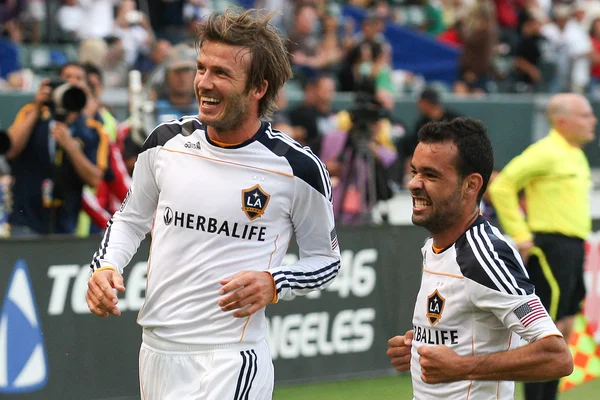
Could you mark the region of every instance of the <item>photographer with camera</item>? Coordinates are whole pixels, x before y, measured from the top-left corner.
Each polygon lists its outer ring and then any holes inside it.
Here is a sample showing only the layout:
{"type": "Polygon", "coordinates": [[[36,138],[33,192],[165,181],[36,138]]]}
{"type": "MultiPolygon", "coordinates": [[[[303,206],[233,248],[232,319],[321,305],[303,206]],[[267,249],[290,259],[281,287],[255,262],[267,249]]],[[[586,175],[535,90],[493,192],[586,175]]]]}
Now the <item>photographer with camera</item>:
{"type": "Polygon", "coordinates": [[[371,221],[371,210],[377,201],[390,199],[392,195],[388,170],[397,159],[397,150],[391,139],[393,124],[389,114],[376,97],[373,82],[365,78],[355,96],[355,101],[350,110],[338,113],[339,129],[328,133],[323,140],[320,156],[334,179],[334,209],[336,217],[341,224],[358,224],[371,221]]]}
{"type": "Polygon", "coordinates": [[[106,164],[108,140],[99,125],[87,117],[83,111],[87,102],[85,72],[81,65],[69,62],[60,69],[60,81],[43,80],[33,102],[26,105],[20,110],[7,132],[13,145],[6,155],[10,161],[14,178],[13,194],[14,205],[10,220],[13,236],[21,236],[56,233],[61,234],[72,234],[76,228],[77,217],[81,207],[81,193],[84,183],[94,187],[101,181],[106,164]]]}

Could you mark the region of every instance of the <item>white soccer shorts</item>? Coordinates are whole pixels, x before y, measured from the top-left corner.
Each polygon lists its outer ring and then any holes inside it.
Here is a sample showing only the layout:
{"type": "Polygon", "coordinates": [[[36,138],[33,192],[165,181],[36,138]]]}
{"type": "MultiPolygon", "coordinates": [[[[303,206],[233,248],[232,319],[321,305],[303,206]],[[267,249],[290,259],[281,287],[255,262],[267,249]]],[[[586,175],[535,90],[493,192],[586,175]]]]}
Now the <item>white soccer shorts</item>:
{"type": "Polygon", "coordinates": [[[215,348],[199,350],[198,346],[182,346],[153,338],[144,335],[139,358],[139,368],[141,400],[272,400],[274,374],[272,361],[267,343],[263,341],[253,346],[242,344],[215,349],[215,348]]]}

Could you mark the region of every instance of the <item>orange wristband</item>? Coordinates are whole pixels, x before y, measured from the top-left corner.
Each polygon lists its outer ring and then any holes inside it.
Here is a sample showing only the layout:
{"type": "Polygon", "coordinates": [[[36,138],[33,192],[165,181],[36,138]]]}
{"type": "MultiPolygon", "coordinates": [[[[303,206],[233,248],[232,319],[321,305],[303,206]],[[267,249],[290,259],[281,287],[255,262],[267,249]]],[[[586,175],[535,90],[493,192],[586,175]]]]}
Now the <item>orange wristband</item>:
{"type": "Polygon", "coordinates": [[[272,275],[267,271],[265,271],[266,275],[267,273],[271,278],[273,286],[274,292],[273,299],[272,297],[271,304],[273,304],[277,303],[278,300],[277,289],[275,281],[272,275]]]}

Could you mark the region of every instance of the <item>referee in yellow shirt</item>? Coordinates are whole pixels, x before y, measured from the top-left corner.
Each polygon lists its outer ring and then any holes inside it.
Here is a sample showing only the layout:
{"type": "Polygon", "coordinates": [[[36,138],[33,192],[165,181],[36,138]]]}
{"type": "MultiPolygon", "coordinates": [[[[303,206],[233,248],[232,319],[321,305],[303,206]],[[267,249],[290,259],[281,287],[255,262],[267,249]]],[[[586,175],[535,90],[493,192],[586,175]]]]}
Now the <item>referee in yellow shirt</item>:
{"type": "MultiPolygon", "coordinates": [[[[591,230],[590,200],[591,180],[590,166],[581,147],[594,140],[594,130],[597,120],[589,103],[585,97],[575,94],[559,94],[552,97],[548,105],[547,112],[551,128],[549,135],[531,145],[504,168],[490,186],[490,195],[503,230],[514,239],[539,297],[568,342],[575,314],[580,310],[580,305],[585,296],[585,288],[583,274],[584,252],[584,242],[591,230]],[[518,194],[523,188],[527,206],[526,218],[519,209],[518,194]]],[[[525,384],[525,400],[552,400],[557,398],[558,381],[525,384]]]]}

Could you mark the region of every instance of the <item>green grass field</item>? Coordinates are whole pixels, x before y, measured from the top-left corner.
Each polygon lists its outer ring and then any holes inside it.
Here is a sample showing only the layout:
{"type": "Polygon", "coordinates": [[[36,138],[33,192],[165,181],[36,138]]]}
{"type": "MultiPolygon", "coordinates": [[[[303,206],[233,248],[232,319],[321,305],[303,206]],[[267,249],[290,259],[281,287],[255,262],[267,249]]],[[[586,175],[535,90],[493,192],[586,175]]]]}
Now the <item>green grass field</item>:
{"type": "MultiPolygon", "coordinates": [[[[304,400],[308,399],[315,400],[403,400],[412,398],[412,389],[409,376],[390,376],[384,377],[312,384],[277,387],[274,394],[274,400],[304,400]]],[[[600,380],[595,380],[561,394],[558,400],[593,400],[600,399],[600,380]]],[[[515,400],[522,400],[521,384],[517,384],[515,400]]]]}

